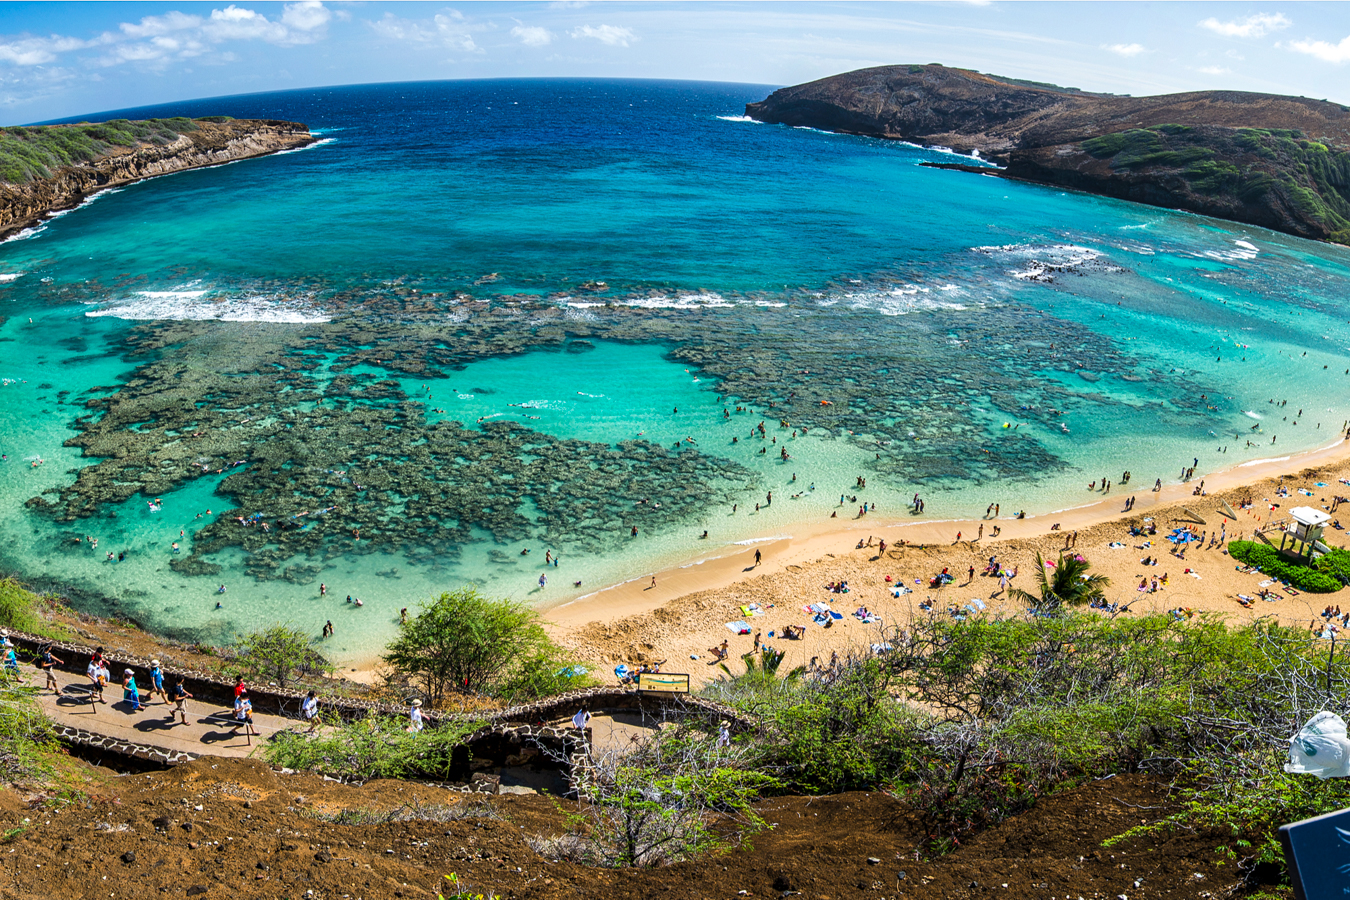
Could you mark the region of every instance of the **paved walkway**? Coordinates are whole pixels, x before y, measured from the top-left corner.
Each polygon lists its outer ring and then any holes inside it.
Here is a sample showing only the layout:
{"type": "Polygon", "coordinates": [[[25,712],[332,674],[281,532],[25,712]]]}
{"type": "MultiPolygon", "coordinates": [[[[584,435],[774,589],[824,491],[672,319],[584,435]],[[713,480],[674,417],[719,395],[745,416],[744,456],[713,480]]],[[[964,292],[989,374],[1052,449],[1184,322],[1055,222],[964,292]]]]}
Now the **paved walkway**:
{"type": "MultiPolygon", "coordinates": [[[[169,718],[174,706],[155,696],[147,705],[145,687],[141,685],[142,711],[136,712],[123,700],[121,683],[109,684],[103,692],[107,704],[90,703],[90,683],[86,678],[57,670],[55,675],[62,692],[58,696],[48,689],[36,696],[40,705],[53,724],[66,725],[120,740],[180,752],[227,757],[247,757],[273,734],[299,725],[299,721],[254,712],[254,730],[260,734],[249,739],[243,728],[233,729],[233,709],[221,705],[195,700],[186,701],[187,726],[176,717],[169,718]]],[[[29,686],[44,687],[45,674],[25,665],[23,673],[29,686]]]]}

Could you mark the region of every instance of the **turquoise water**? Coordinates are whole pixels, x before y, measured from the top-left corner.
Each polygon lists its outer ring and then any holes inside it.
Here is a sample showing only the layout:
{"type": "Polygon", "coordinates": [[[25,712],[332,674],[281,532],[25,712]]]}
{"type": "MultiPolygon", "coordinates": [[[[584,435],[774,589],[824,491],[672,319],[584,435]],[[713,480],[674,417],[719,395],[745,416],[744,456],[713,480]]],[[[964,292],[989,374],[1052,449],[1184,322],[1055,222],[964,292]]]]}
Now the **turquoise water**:
{"type": "Polygon", "coordinates": [[[738,115],[765,87],[696,83],[516,81],[350,87],[202,101],[128,114],[224,114],[304,120],[323,142],[298,152],[170,176],[117,190],[0,246],[0,523],[0,566],[65,588],[87,609],[119,612],[165,633],[216,640],[272,620],[338,628],[328,652],[352,660],[387,640],[400,608],[465,581],[543,605],[855,511],[858,475],[879,515],[909,519],[908,500],[922,493],[928,519],[981,515],[989,502],[1037,513],[1087,502],[1086,483],[1130,469],[1137,482],[1174,479],[1196,457],[1203,472],[1330,443],[1348,416],[1350,252],[1240,225],[915,165],[945,155],[895,143],[754,124],[738,115]]]}

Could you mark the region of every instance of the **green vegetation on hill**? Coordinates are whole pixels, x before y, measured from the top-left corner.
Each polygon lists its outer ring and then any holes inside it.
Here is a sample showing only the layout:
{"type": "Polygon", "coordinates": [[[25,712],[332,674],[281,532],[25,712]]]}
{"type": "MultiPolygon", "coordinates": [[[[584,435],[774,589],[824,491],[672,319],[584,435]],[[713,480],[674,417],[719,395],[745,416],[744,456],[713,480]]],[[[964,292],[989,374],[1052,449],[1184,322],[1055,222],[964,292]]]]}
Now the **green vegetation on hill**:
{"type": "Polygon", "coordinates": [[[162,145],[172,142],[181,134],[197,130],[195,122],[187,117],[135,121],[119,120],[90,124],[38,126],[14,126],[0,129],[0,182],[23,184],[38,178],[48,178],[60,167],[97,160],[113,147],[130,147],[142,142],[162,145]]]}
{"type": "Polygon", "coordinates": [[[1209,829],[1220,833],[1242,864],[1279,863],[1278,825],[1350,805],[1350,779],[1323,780],[1284,772],[1289,737],[1324,707],[1340,712],[1350,681],[1350,662],[1303,629],[1279,627],[1265,620],[1234,628],[1215,618],[1177,619],[1165,614],[1111,618],[1061,605],[1058,613],[989,620],[919,619],[888,637],[889,650],[857,653],[819,675],[766,678],[762,667],[710,685],[704,694],[764,720],[763,734],[743,739],[757,748],[756,768],[774,773],[787,790],[809,793],[884,789],[906,801],[926,828],[923,852],[939,855],[975,833],[1080,782],[1121,773],[1146,772],[1172,777],[1182,807],[1171,815],[1161,811],[1136,831],[1209,829]]]}
{"type": "Polygon", "coordinates": [[[1306,138],[1301,131],[1283,129],[1192,127],[1173,123],[1112,133],[1082,141],[1082,149],[1098,159],[1109,159],[1112,170],[1138,172],[1176,169],[1195,194],[1216,199],[1228,196],[1245,205],[1257,205],[1280,199],[1298,215],[1325,228],[1331,240],[1350,244],[1350,154],[1306,138]]]}
{"type": "Polygon", "coordinates": [[[1343,550],[1335,550],[1315,561],[1312,566],[1304,566],[1289,561],[1274,548],[1264,543],[1244,541],[1233,541],[1228,544],[1229,556],[1248,565],[1256,566],[1263,573],[1297,589],[1314,593],[1331,593],[1339,590],[1345,585],[1335,573],[1346,572],[1349,553],[1343,550]]]}
{"type": "Polygon", "coordinates": [[[44,598],[28,590],[12,577],[0,578],[0,627],[42,636],[60,639],[68,636],[64,630],[48,621],[42,612],[43,606],[55,602],[53,598],[44,598]]]}

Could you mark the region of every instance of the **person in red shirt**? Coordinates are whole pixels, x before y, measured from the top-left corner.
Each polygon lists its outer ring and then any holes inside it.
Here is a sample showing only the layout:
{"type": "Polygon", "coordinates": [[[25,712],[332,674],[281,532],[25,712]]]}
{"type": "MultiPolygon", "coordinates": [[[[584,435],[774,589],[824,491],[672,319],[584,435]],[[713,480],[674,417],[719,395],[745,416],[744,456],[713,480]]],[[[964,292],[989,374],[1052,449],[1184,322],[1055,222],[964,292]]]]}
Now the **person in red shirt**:
{"type": "Polygon", "coordinates": [[[238,674],[234,687],[234,697],[237,701],[241,694],[247,691],[243,676],[238,674]]]}

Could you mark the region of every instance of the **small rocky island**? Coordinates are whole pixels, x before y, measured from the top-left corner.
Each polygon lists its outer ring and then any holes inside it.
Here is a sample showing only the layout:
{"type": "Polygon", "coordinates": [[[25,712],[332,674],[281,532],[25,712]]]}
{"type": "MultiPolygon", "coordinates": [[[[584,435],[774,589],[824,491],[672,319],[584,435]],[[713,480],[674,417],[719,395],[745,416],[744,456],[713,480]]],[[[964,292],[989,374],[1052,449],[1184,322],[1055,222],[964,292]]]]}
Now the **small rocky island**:
{"type": "Polygon", "coordinates": [[[1232,91],[1207,91],[1145,97],[1101,94],[930,64],[872,67],[778,90],[761,102],[746,105],[746,115],[759,121],[909,141],[975,155],[1003,166],[999,175],[1258,225],[1307,238],[1350,244],[1350,107],[1325,100],[1232,91]]]}
{"type": "Polygon", "coordinates": [[[0,128],[0,238],[37,223],[48,213],[75,206],[99,190],[178,171],[264,155],[311,144],[317,139],[300,123],[271,120],[242,120],[223,117],[180,118],[0,128]]]}

